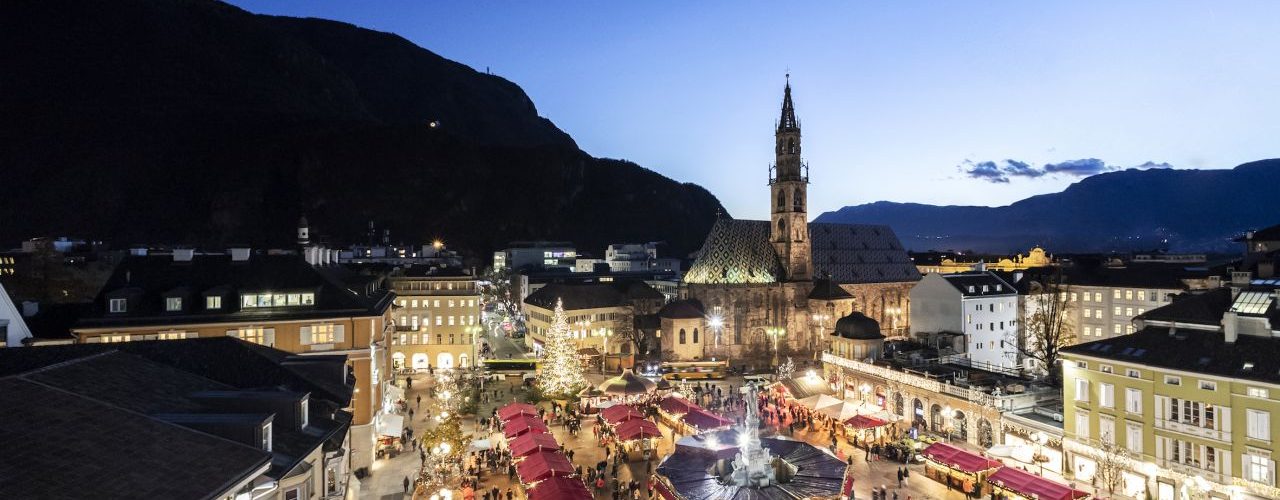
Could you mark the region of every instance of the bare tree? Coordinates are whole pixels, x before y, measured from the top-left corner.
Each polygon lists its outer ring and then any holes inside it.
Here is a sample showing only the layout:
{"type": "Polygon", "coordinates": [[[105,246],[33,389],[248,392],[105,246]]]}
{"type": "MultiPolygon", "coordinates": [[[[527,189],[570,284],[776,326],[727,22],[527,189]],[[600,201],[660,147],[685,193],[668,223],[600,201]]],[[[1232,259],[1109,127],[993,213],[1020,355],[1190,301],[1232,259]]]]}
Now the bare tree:
{"type": "Polygon", "coordinates": [[[1122,485],[1124,472],[1132,466],[1128,450],[1112,442],[1100,441],[1093,448],[1096,467],[1095,474],[1098,484],[1108,492],[1109,496],[1114,497],[1116,489],[1122,485]]]}
{"type": "Polygon", "coordinates": [[[1070,319],[1069,286],[1064,282],[1061,269],[1057,269],[1053,274],[1031,284],[1031,289],[1026,300],[1026,314],[1022,321],[1022,338],[1012,340],[1022,356],[1036,361],[1048,374],[1050,381],[1056,383],[1061,375],[1058,366],[1061,349],[1075,343],[1074,327],[1070,319]]]}
{"type": "Polygon", "coordinates": [[[626,342],[632,344],[637,361],[648,361],[649,346],[650,340],[643,330],[635,327],[635,310],[633,306],[628,306],[623,318],[618,322],[614,335],[626,342]]]}
{"type": "Polygon", "coordinates": [[[514,290],[512,284],[513,274],[510,270],[503,268],[491,268],[484,278],[490,283],[484,291],[484,301],[489,302],[495,302],[499,304],[511,315],[517,315],[520,311],[520,306],[515,296],[518,292],[514,290]]]}

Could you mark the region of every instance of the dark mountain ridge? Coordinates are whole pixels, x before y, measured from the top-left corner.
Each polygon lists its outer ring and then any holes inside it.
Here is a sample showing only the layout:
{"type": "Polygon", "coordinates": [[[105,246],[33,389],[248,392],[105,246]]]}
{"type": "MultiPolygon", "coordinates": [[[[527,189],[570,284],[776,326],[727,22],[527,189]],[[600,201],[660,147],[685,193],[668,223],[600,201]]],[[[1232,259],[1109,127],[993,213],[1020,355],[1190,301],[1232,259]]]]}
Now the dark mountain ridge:
{"type": "Polygon", "coordinates": [[[0,60],[0,181],[9,193],[0,199],[0,243],[10,245],[31,236],[66,234],[123,243],[157,243],[289,245],[298,214],[306,214],[318,232],[335,243],[361,242],[369,219],[392,231],[393,240],[418,243],[441,237],[453,247],[483,254],[509,240],[546,238],[576,241],[584,249],[601,248],[610,242],[667,240],[675,253],[696,250],[714,219],[720,202],[699,186],[680,183],[628,162],[594,158],[580,151],[570,137],[538,114],[530,98],[514,83],[446,59],[396,36],[333,21],[255,15],[219,2],[201,0],[19,1],[0,4],[0,40],[6,48],[0,60]]]}
{"type": "Polygon", "coordinates": [[[907,245],[915,250],[950,249],[989,252],[1023,252],[1037,244],[1055,252],[1084,252],[1165,249],[1196,252],[1237,251],[1239,246],[1229,240],[1244,230],[1280,223],[1280,197],[1273,196],[1275,186],[1280,185],[1280,159],[1268,159],[1221,170],[1133,169],[1095,175],[1074,183],[1061,192],[1034,196],[1002,207],[941,206],[881,201],[822,213],[816,220],[822,222],[873,222],[891,225],[907,245]]]}

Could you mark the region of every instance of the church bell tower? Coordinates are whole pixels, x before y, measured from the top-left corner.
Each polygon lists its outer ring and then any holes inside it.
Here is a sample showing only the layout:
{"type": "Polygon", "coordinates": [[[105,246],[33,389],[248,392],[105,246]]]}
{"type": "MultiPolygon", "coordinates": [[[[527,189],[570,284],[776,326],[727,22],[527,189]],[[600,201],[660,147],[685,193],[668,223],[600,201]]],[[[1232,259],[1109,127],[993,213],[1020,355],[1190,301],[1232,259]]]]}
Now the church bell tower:
{"type": "Polygon", "coordinates": [[[812,279],[811,247],[809,239],[806,202],[806,193],[808,182],[808,169],[801,159],[801,129],[795,115],[788,75],[780,118],[775,134],[776,144],[776,160],[770,171],[769,182],[771,189],[771,240],[785,268],[787,281],[808,281],[812,279]]]}

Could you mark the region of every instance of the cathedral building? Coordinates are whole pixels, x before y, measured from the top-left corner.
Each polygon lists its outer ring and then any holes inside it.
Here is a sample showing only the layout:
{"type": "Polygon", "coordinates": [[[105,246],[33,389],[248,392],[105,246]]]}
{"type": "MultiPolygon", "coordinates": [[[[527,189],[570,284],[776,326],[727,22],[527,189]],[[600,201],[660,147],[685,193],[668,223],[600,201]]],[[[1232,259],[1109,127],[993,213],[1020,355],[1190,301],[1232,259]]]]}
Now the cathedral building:
{"type": "Polygon", "coordinates": [[[770,350],[776,341],[780,350],[809,358],[823,347],[838,319],[856,310],[879,322],[889,336],[905,335],[909,313],[908,291],[921,277],[893,230],[884,225],[809,223],[807,212],[808,167],[801,158],[801,132],[788,83],[785,88],[780,119],[775,132],[776,160],[769,173],[771,219],[767,221],[737,220],[725,217],[716,221],[684,279],[684,296],[700,301],[708,315],[705,357],[722,359],[770,350]]]}

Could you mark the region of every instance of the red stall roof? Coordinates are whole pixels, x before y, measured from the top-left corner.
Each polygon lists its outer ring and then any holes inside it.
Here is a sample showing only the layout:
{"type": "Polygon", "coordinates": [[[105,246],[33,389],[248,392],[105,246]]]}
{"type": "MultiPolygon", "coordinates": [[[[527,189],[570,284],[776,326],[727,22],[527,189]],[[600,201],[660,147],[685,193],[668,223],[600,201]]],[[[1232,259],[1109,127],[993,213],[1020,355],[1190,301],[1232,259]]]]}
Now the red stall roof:
{"type": "Polygon", "coordinates": [[[601,416],[608,425],[617,425],[623,422],[633,419],[643,419],[644,415],[640,411],[629,405],[615,405],[601,411],[601,416]]]}
{"type": "Polygon", "coordinates": [[[528,416],[522,415],[514,418],[506,422],[503,427],[504,436],[509,439],[517,437],[527,433],[547,433],[548,429],[541,419],[528,416]]]}
{"type": "Polygon", "coordinates": [[[642,419],[633,419],[622,423],[617,428],[615,432],[619,439],[623,441],[628,441],[646,438],[663,437],[657,425],[650,421],[642,419]]]}
{"type": "Polygon", "coordinates": [[[650,483],[653,487],[654,491],[661,500],[678,500],[678,498],[670,489],[664,481],[650,478],[650,483]]]}
{"type": "Polygon", "coordinates": [[[998,461],[991,460],[948,444],[939,442],[931,445],[923,450],[921,454],[927,458],[936,462],[947,465],[954,469],[960,470],[964,472],[973,473],[997,469],[1004,465],[998,461]]]}
{"type": "Polygon", "coordinates": [[[538,451],[558,451],[560,447],[556,440],[551,434],[537,433],[526,433],[514,439],[510,444],[510,449],[513,455],[517,457],[522,457],[527,456],[538,451]]]}
{"type": "Polygon", "coordinates": [[[879,427],[888,424],[887,421],[874,417],[866,415],[857,415],[845,420],[844,424],[855,429],[866,429],[879,427]]]}
{"type": "Polygon", "coordinates": [[[696,407],[696,405],[685,399],[672,396],[668,396],[660,402],[660,407],[663,411],[674,414],[681,415],[687,413],[691,407],[696,407]]]}
{"type": "Polygon", "coordinates": [[[1084,491],[1074,490],[1065,485],[1056,482],[1013,467],[1005,467],[992,474],[987,480],[991,484],[1013,491],[1023,496],[1043,500],[1078,500],[1091,496],[1084,491]]]}
{"type": "Polygon", "coordinates": [[[542,481],[533,486],[528,492],[528,499],[533,500],[592,500],[593,496],[581,480],[576,478],[568,478],[555,476],[542,481]]]}
{"type": "Polygon", "coordinates": [[[543,451],[538,451],[525,458],[517,464],[517,474],[524,485],[540,481],[556,476],[571,476],[574,472],[574,468],[568,459],[563,455],[557,452],[543,451]]]}
{"type": "Polygon", "coordinates": [[[524,403],[511,403],[497,410],[497,415],[500,420],[505,422],[519,415],[538,416],[537,408],[532,405],[524,403]]]}
{"type": "Polygon", "coordinates": [[[697,407],[691,407],[682,419],[690,425],[701,430],[714,429],[731,425],[732,422],[724,418],[697,407]]]}

